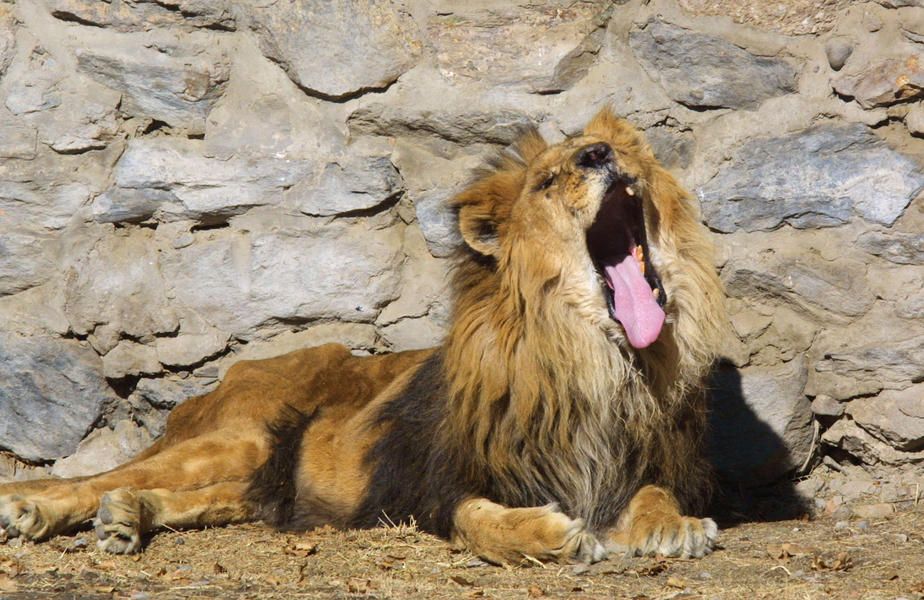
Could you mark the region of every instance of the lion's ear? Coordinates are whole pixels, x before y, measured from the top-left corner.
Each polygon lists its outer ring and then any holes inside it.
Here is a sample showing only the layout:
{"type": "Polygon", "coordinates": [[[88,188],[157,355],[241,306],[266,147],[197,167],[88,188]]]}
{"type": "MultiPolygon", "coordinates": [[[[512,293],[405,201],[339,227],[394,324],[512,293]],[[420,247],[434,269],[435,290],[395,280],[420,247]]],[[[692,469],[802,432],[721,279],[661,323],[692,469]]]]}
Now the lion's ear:
{"type": "Polygon", "coordinates": [[[511,161],[498,170],[483,177],[472,184],[453,199],[452,204],[458,211],[458,223],[460,232],[465,243],[478,253],[488,256],[499,256],[505,223],[509,220],[512,207],[516,201],[524,184],[525,172],[522,166],[515,166],[511,161]]]}
{"type": "Polygon", "coordinates": [[[459,227],[462,237],[466,244],[478,253],[488,256],[498,256],[500,249],[500,245],[497,224],[491,214],[486,214],[482,206],[472,205],[460,207],[459,216],[459,227]]]}

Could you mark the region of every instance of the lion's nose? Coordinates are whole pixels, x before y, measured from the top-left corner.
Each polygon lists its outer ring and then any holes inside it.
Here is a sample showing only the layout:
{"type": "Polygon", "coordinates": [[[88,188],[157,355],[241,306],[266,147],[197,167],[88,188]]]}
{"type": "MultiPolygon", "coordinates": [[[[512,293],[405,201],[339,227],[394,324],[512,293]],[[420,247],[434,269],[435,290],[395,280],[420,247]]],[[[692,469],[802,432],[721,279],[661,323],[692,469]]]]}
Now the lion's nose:
{"type": "Polygon", "coordinates": [[[599,168],[610,164],[612,157],[612,151],[608,144],[602,142],[589,145],[579,150],[575,159],[578,166],[585,168],[599,168]]]}

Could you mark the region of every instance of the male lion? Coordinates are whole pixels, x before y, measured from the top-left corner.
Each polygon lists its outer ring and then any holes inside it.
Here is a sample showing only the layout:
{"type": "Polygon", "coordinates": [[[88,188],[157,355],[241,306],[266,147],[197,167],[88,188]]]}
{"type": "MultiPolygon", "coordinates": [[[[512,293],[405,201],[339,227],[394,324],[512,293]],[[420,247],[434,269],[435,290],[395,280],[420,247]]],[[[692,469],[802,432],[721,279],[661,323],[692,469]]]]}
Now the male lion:
{"type": "Polygon", "coordinates": [[[721,288],[712,263],[710,246],[692,200],[657,162],[637,130],[604,108],[580,134],[550,147],[535,131],[522,137],[513,154],[499,159],[454,200],[464,243],[453,275],[455,312],[443,347],[360,358],[333,344],[234,366],[216,390],[182,404],[170,415],[165,435],[134,460],[107,473],[87,478],[0,485],[0,525],[5,536],[41,540],[93,519],[101,548],[112,553],[136,553],[144,533],[160,527],[198,527],[259,519],[286,528],[375,526],[383,514],[394,521],[415,518],[421,529],[438,534],[495,563],[512,564],[524,559],[597,561],[613,551],[699,558],[713,549],[718,529],[713,521],[682,515],[702,509],[709,492],[710,470],[702,455],[706,410],[702,381],[718,349],[724,320],[721,288]]]}

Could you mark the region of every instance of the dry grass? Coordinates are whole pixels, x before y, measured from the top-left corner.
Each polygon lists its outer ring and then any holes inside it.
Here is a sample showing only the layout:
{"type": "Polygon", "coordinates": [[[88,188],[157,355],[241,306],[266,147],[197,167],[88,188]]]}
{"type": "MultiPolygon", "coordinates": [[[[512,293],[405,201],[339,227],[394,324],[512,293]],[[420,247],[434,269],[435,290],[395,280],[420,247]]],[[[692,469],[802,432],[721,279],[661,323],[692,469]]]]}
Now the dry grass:
{"type": "Polygon", "coordinates": [[[787,599],[822,598],[924,598],[924,512],[919,508],[882,519],[837,526],[830,519],[743,524],[723,531],[721,550],[703,560],[613,559],[590,567],[569,565],[531,565],[509,570],[485,565],[469,554],[453,551],[442,541],[418,531],[413,525],[392,525],[366,531],[319,530],[305,534],[275,533],[257,524],[191,532],[164,532],[153,537],[142,555],[127,557],[109,556],[96,550],[90,531],[75,537],[58,537],[47,543],[0,546],[0,598],[78,597],[83,598],[329,598],[533,598],[537,597],[666,599],[671,598],[787,599]]]}

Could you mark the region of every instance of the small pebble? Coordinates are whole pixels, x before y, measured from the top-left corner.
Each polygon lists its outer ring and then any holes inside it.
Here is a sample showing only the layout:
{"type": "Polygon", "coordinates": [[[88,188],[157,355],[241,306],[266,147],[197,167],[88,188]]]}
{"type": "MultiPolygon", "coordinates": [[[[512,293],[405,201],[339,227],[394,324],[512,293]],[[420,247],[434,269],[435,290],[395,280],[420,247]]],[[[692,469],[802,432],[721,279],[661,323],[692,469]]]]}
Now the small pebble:
{"type": "Polygon", "coordinates": [[[698,573],[698,578],[701,580],[708,580],[712,579],[712,577],[711,573],[705,571],[698,573]]]}
{"type": "Polygon", "coordinates": [[[151,596],[145,592],[134,592],[130,595],[131,600],[149,600],[151,596]]]}
{"type": "Polygon", "coordinates": [[[870,527],[870,525],[869,521],[864,519],[857,522],[856,526],[859,530],[863,531],[867,531],[870,527]]]}
{"type": "MultiPolygon", "coordinates": [[[[826,44],[825,49],[826,54],[829,64],[834,71],[839,71],[853,52],[853,48],[850,43],[843,39],[832,39],[826,44]]],[[[840,416],[844,411],[844,405],[832,399],[828,396],[818,396],[812,404],[812,410],[819,414],[827,416],[840,416]]]]}
{"type": "Polygon", "coordinates": [[[82,548],[87,547],[88,543],[87,539],[85,538],[78,538],[73,542],[72,547],[73,548],[82,548]]]}
{"type": "Polygon", "coordinates": [[[185,540],[181,537],[179,537],[175,539],[175,545],[183,545],[185,544],[185,540]]]}
{"type": "Polygon", "coordinates": [[[892,538],[895,542],[903,544],[908,542],[908,535],[899,533],[901,534],[893,534],[892,538]]]}
{"type": "Polygon", "coordinates": [[[834,526],[835,531],[836,530],[842,530],[846,529],[850,526],[849,525],[848,521],[844,520],[840,520],[842,521],[837,521],[834,526]]]}

